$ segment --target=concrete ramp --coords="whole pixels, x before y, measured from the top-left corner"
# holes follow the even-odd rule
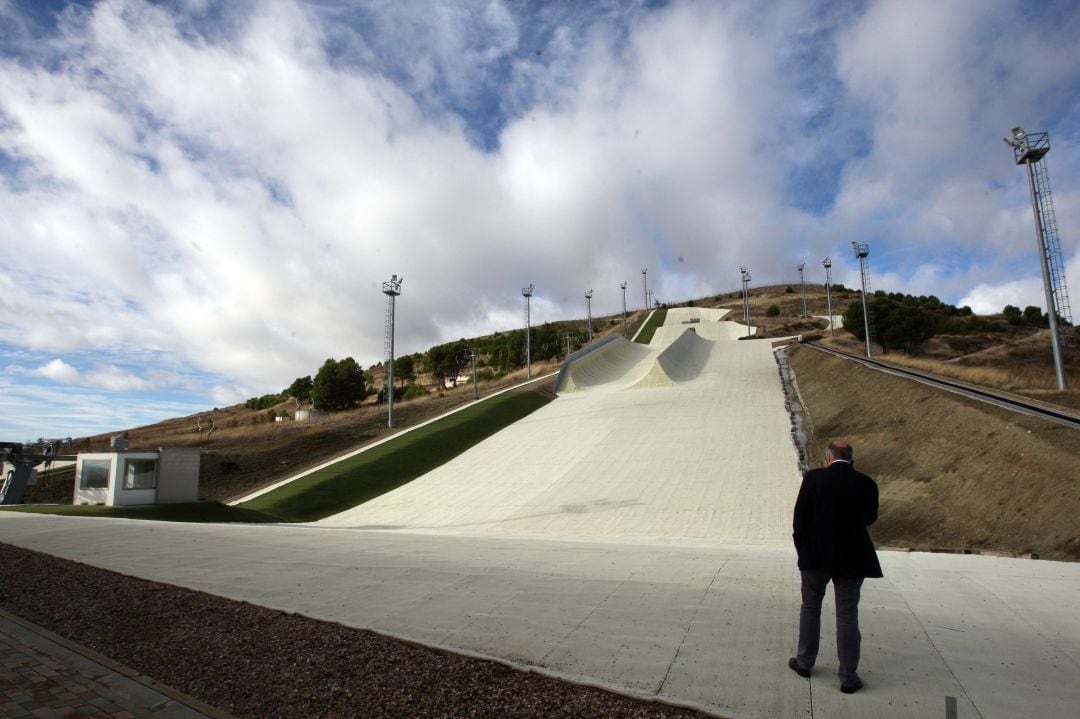
[[[648,372],[657,352],[648,346],[633,342],[619,336],[577,360],[571,357],[571,363],[560,379],[556,392],[560,394],[606,388],[613,389],[613,385],[623,386],[626,377],[635,377],[639,378]]]
[[[800,480],[781,383],[769,342],[708,341],[678,322],[679,336],[664,347],[637,347],[619,338],[576,361],[569,371],[575,391],[563,391],[556,400],[421,478],[360,506],[321,521],[321,525],[412,533],[543,538],[645,540],[668,543],[699,540],[787,546],[790,542],[790,513]]]
[[[736,340],[748,336],[747,325],[723,319],[730,312],[727,310],[704,310],[697,308],[676,308],[669,311],[665,324],[657,329],[650,343],[651,347],[663,347],[674,341],[689,329],[704,339],[718,341]],[[696,310],[700,313],[710,313],[699,315],[689,313],[690,310]],[[757,329],[751,325],[749,332],[752,333]],[[695,317],[700,321],[692,321]]]
[[[657,353],[646,375],[628,386],[634,388],[669,386],[677,383],[693,381],[701,375],[717,343],[700,338],[691,328],[684,328],[681,335],[665,348]]]

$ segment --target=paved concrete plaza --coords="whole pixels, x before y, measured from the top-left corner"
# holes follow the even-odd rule
[[[667,327],[695,328],[696,337],[666,329],[646,348],[613,341],[572,373],[573,385],[550,404],[427,476],[354,510],[313,525],[273,526],[192,525],[0,513],[0,540],[127,573],[515,663],[522,667],[686,704],[731,717],[944,717],[952,705],[958,717],[1072,716],[1080,702],[1080,619],[1074,609],[1080,590],[1080,565],[993,557],[881,552],[885,579],[867,581],[862,598],[864,691],[850,696],[838,692],[831,595],[825,605],[821,658],[810,682],[787,669],[797,629],[798,578],[790,536],[790,515],[799,479],[779,377],[768,342],[732,340],[743,328],[702,312],[698,323],[681,325],[689,316],[671,311]]]

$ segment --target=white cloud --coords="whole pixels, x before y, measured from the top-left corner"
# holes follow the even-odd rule
[[[72,384],[79,381],[80,375],[77,369],[67,364],[61,359],[57,358],[38,368],[35,373],[41,376],[63,384]]]
[[[832,256],[836,282],[859,285],[849,241],[870,242],[874,288],[928,294],[968,304],[996,301],[1006,283],[1039,283],[1024,172],[1013,164],[999,136],[1015,123],[1056,132],[1051,160],[1064,253],[1077,255],[1080,189],[1075,50],[1080,13],[1066,5],[872,2],[858,8],[678,0],[662,8],[620,3],[538,7],[491,2],[404,4],[256,2],[219,8],[214,27],[200,25],[211,4],[107,0],[66,16],[60,35],[30,43],[34,28],[15,28],[23,51],[0,61],[0,239],[7,263],[0,274],[0,343],[67,360],[82,382],[113,391],[149,392],[166,385],[205,393],[218,405],[280,389],[297,376],[313,373],[327,356],[353,356],[366,365],[382,358],[383,282],[394,272],[407,277],[397,307],[398,349],[402,352],[522,324],[521,287],[535,282],[534,322],[584,316],[583,290],[594,288],[594,316],[621,309],[620,281],[629,281],[628,304],[639,307],[642,266],[658,299],[677,300],[737,289],[739,265],[749,266],[757,284],[794,281],[801,260],[820,273],[820,257]]]

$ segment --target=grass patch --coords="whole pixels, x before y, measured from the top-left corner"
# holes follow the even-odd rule
[[[655,311],[648,320],[634,341],[643,344],[649,344],[651,341],[657,328],[663,325],[666,318],[667,308]]]
[[[276,518],[247,508],[233,507],[216,502],[196,502],[188,503],[153,505],[108,506],[86,505],[19,505],[4,507],[0,511],[11,511],[27,513],[136,519],[181,522],[220,523],[257,523],[278,522]]]
[[[349,509],[399,487],[446,462],[503,428],[545,405],[551,399],[534,392],[510,392],[482,402],[423,427],[417,429],[239,505],[289,522],[314,521]]]

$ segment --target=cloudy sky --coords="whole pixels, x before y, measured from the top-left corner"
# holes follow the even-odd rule
[[[869,242],[873,289],[929,294],[985,312],[1043,302],[1026,176],[1001,138],[1014,125],[1051,134],[1048,162],[1068,277],[1080,293],[1080,11],[1074,0],[1024,2],[1003,0],[790,2],[549,2],[350,0],[0,1],[0,441],[118,430],[278,391],[331,357],[353,356],[366,367],[383,355],[384,280],[405,276],[397,311],[398,354],[445,341],[521,326],[523,286],[535,283],[534,322],[584,316],[583,291],[594,288],[593,314],[618,311],[625,279],[630,306],[642,305],[641,268],[658,300],[673,301],[739,289],[739,265],[749,267],[755,284],[797,281],[797,263],[807,262],[807,281],[823,282],[822,257],[833,257],[835,282],[859,284],[850,241]]]

